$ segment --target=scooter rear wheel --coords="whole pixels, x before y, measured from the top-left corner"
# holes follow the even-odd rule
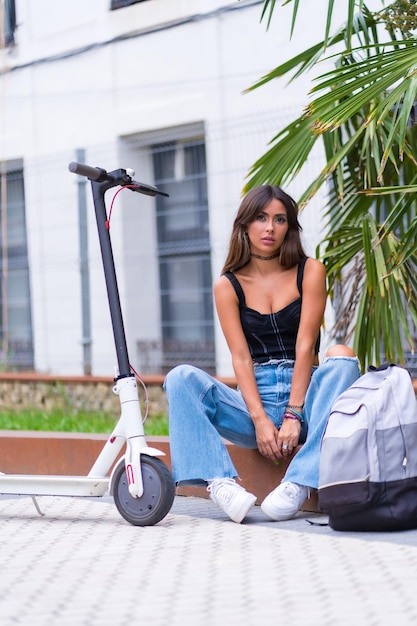
[[[128,482],[124,463],[121,463],[115,472],[113,482],[113,494],[115,505],[122,517],[132,525],[141,526],[148,526],[156,524],[166,516],[172,507],[175,493],[175,486],[170,471],[163,461],[157,458],[144,455],[141,458],[141,466],[144,491],[140,498],[133,497],[128,490]]]

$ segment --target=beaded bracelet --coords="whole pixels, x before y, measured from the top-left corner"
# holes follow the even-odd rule
[[[300,417],[294,414],[290,413],[284,413],[283,418],[284,419],[290,419],[298,421],[300,423],[304,422],[303,421]]]
[[[304,405],[305,404],[299,405],[295,405],[289,404],[288,403],[287,408],[299,409],[303,409]]]

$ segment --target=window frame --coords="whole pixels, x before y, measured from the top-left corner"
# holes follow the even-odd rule
[[[162,357],[162,371],[167,371],[177,364],[186,361],[214,373],[215,366],[214,312],[212,286],[210,233],[209,234],[209,210],[207,192],[206,144],[204,137],[171,139],[150,145],[153,158],[155,185],[162,190],[171,192],[170,198],[157,197],[156,210],[161,309]],[[177,169],[172,163],[172,150],[176,151],[173,159],[182,150],[181,159],[185,151],[190,150],[188,157],[189,168],[184,170],[180,179],[176,180],[173,171],[162,173],[163,153],[170,154],[171,170]],[[195,281],[191,282],[190,289],[176,290],[175,281],[170,271],[179,273],[182,263],[186,274],[190,263],[195,265]],[[177,313],[187,305],[187,299],[193,302],[194,311],[200,311],[193,318],[192,324]],[[170,212],[178,209],[178,218],[183,220],[183,226],[176,231],[169,228]],[[192,186],[187,190],[190,195],[182,196],[179,185],[177,195],[173,190],[176,184],[186,186],[189,182]],[[187,229],[187,217],[188,207],[193,211]],[[162,160],[157,165],[157,158]],[[186,197],[187,202],[180,199]]]
[[[15,38],[14,36],[17,25],[15,0],[0,0],[0,48],[6,48],[15,45]]]
[[[8,369],[19,370],[34,369],[34,350],[30,276],[27,235],[26,212],[23,161],[17,160],[4,163],[0,170],[0,280],[2,287],[0,294],[0,347],[3,362]],[[24,318],[24,332],[20,331],[16,321]],[[8,231],[13,221],[18,228],[13,231]],[[19,216],[13,216],[14,207],[19,210]],[[15,192],[10,193],[11,185],[17,185]],[[6,214],[2,213],[6,207]]]
[[[148,0],[111,0],[110,10],[115,10],[119,9],[124,8],[131,5],[147,1]]]

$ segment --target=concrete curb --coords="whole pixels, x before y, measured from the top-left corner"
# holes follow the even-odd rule
[[[0,431],[0,456],[1,462],[0,471],[10,474],[87,475],[107,438],[106,434],[63,433],[31,431]],[[278,466],[264,457],[256,450],[241,448],[229,443],[225,443],[245,488],[256,495],[258,505],[281,481],[289,464],[283,460]],[[162,458],[171,470],[171,459],[168,437],[147,437],[147,444],[161,450],[166,455]],[[177,494],[207,498],[208,494],[204,487],[177,487]],[[302,510],[317,512],[317,496],[313,493],[311,499],[307,500]]]

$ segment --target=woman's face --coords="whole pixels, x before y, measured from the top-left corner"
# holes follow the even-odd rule
[[[287,217],[287,212],[284,204],[279,200],[274,198],[255,216],[254,220],[247,225],[247,231],[249,239],[251,253],[257,254],[263,256],[271,256],[279,250],[289,229]]]

